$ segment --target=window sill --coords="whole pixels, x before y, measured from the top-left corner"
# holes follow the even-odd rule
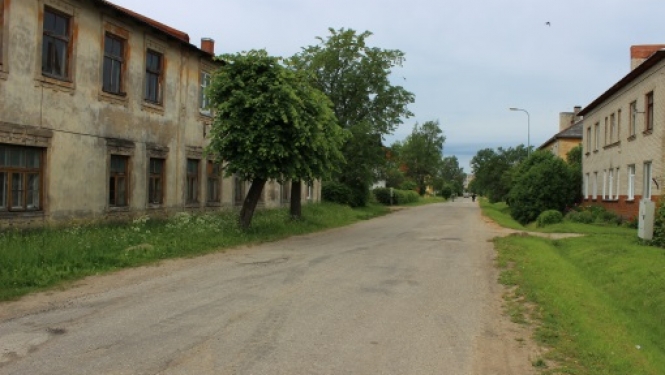
[[[58,90],[72,94],[76,88],[74,82],[72,81],[58,79],[43,75],[35,79],[42,87]]]
[[[163,105],[155,104],[149,102],[143,101],[142,106],[142,110],[149,112],[158,114],[163,115],[164,113],[164,109]]]
[[[626,139],[629,141],[634,141],[636,139],[636,135],[634,134],[630,136]]]
[[[223,203],[219,202],[206,202],[206,207],[222,207],[223,205]]]
[[[8,76],[8,72],[4,70],[2,65],[0,65],[0,79],[5,80],[7,80]]]
[[[602,148],[604,149],[608,149],[613,148],[619,146],[620,146],[621,141],[620,143],[620,141],[618,141],[607,145]]]
[[[590,152],[586,152],[585,155],[585,156],[589,156],[590,154]]]
[[[185,205],[186,208],[200,208],[201,206],[202,205],[198,202],[187,202]]]
[[[596,150],[593,151],[594,154],[599,152],[600,151],[596,149]]]
[[[41,218],[45,216],[44,211],[0,211],[0,219],[13,218],[24,218],[28,219],[33,218]]]
[[[648,129],[650,130],[645,130],[642,134],[646,136],[647,135],[651,135],[653,133],[653,129]]]
[[[633,198],[631,199],[627,199],[623,202],[628,203],[632,204],[635,203],[635,199]]]
[[[109,213],[113,213],[117,212],[119,213],[124,212],[128,212],[130,211],[130,207],[128,206],[121,206],[123,207],[117,206],[110,206],[109,205],[108,210]]]
[[[125,93],[124,95],[119,94],[115,94],[103,91],[100,91],[98,96],[98,100],[108,102],[114,104],[122,105],[126,107],[128,104],[128,97]]]

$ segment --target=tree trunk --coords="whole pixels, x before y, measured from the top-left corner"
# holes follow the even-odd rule
[[[250,227],[254,212],[258,203],[260,197],[265,184],[267,179],[254,179],[247,195],[245,198],[239,217],[239,224],[241,229],[245,230]]]
[[[291,218],[297,220],[301,218],[301,190],[302,184],[300,180],[296,181],[292,181],[291,191],[290,208],[290,212]]]

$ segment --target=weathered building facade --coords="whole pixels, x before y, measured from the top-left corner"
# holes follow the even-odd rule
[[[665,139],[665,108],[663,100],[665,93],[665,45],[646,45],[631,47],[631,63],[632,71],[615,84],[580,112],[584,118],[583,141],[583,177],[584,181],[583,192],[584,202],[600,205],[625,217],[635,217],[639,211],[639,201],[646,198],[656,202],[662,193],[664,179]]]
[[[20,223],[64,221],[74,218],[109,219],[131,217],[140,214],[163,214],[173,211],[218,209],[240,203],[250,184],[231,178],[223,178],[219,166],[202,155],[212,118],[204,94],[212,73],[221,62],[214,60],[214,41],[204,38],[200,48],[191,44],[187,34],[103,0],[0,0],[0,226]],[[290,200],[288,189],[270,181],[264,190],[262,201],[263,206],[278,206]],[[303,188],[303,199],[319,201],[320,185]]]

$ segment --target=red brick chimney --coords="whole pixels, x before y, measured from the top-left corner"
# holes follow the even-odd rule
[[[654,53],[661,49],[665,49],[665,44],[654,44],[652,45],[635,45],[631,46],[630,50],[631,56],[631,70],[635,69],[638,66],[647,59]]]
[[[210,38],[202,38],[201,41],[201,50],[202,50],[212,55],[214,55],[214,40]]]

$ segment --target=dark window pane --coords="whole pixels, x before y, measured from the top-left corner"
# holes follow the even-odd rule
[[[0,211],[8,210],[7,209],[8,189],[8,174],[5,172],[0,172]]]
[[[8,150],[10,151],[10,166],[15,167],[25,167],[25,150],[21,148],[17,147],[12,147]]]
[[[56,14],[55,19],[55,33],[60,36],[67,36],[68,34],[68,19],[62,16]]]
[[[23,174],[19,173],[12,173],[12,182],[11,180],[12,188],[12,209],[19,209],[23,208],[23,197],[24,187]]]
[[[55,32],[56,28],[56,19],[55,14],[49,11],[46,11],[44,15],[44,30],[47,31],[51,32]]]
[[[5,146],[1,146],[0,144],[0,167],[5,166],[8,164],[8,158],[9,148]]]
[[[125,206],[127,205],[126,194],[126,178],[121,176],[117,177],[117,184],[116,205],[119,206]]]
[[[111,176],[109,180],[109,203],[112,207],[116,205],[116,178],[115,176]]]
[[[31,148],[27,148],[25,152],[26,154],[26,167],[29,168],[39,168],[40,166],[40,160],[41,152],[39,149]]]

